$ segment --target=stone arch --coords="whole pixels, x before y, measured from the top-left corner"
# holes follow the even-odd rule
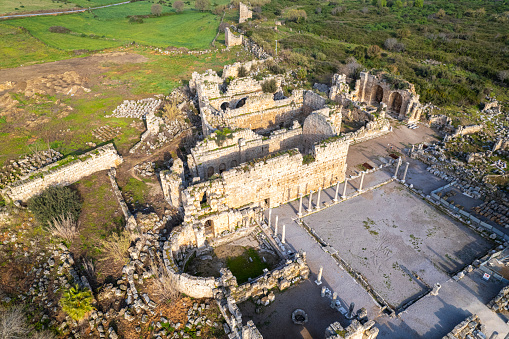
[[[213,175],[214,175],[215,171],[213,166],[209,166],[207,169],[206,177],[209,178]]]
[[[383,90],[383,89],[380,85],[376,85],[373,91],[372,96],[372,104],[374,104],[379,105],[383,100],[384,95]]]
[[[220,107],[224,112],[229,106],[229,103],[227,102],[223,102]]]
[[[225,171],[226,171],[226,165],[225,163],[221,163],[219,167],[219,173],[221,173]]]
[[[236,104],[235,108],[239,108],[245,105],[246,101],[247,101],[247,97],[243,97],[245,98],[240,99]]]
[[[204,225],[204,229],[205,237],[210,237],[210,236],[214,237],[215,236],[214,229],[214,224],[213,220],[210,220],[210,219],[206,221]]]
[[[397,92],[393,92],[395,93],[392,93],[390,103],[390,110],[400,113],[402,106],[402,102],[403,100],[401,94]]]
[[[230,168],[236,167],[238,164],[237,165],[237,160],[232,160],[230,164]]]

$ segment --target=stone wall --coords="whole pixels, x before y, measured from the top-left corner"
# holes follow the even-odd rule
[[[482,125],[470,125],[468,126],[458,126],[458,127],[452,135],[451,133],[451,138],[453,138],[464,135],[473,134],[477,133],[483,129],[485,127]]]
[[[137,223],[135,217],[131,214],[125,201],[123,197],[116,181],[116,170],[113,166],[109,171],[108,174],[112,187],[113,192],[116,197],[118,202],[120,206],[126,222],[126,229],[132,231],[136,229]]]
[[[284,129],[275,131],[268,137],[263,137],[255,133],[248,129],[244,129],[235,131],[222,142],[219,141],[214,133],[191,150],[191,154],[188,157],[188,165],[194,177],[199,177],[202,181],[217,173],[221,173],[248,161],[282,150],[299,147],[302,139],[302,129],[298,123],[295,123],[293,127],[288,130]]]
[[[450,333],[443,337],[443,339],[449,339],[456,338],[461,339],[465,338],[476,339],[483,339],[487,338],[485,326],[481,324],[479,317],[475,314],[470,316],[456,326],[454,328]]]
[[[374,75],[367,72],[361,72],[360,79],[356,81],[355,91],[352,94],[352,100],[378,106],[381,102],[387,105],[389,112],[393,112],[401,120],[405,120],[409,122],[419,121],[423,108],[419,101],[419,97],[416,93],[413,85],[400,79],[401,83],[406,85],[407,89],[396,89],[386,78],[384,73]]]
[[[226,28],[225,29],[225,45],[228,47],[236,46],[238,45],[242,45],[243,37],[243,35],[237,36],[233,33],[232,33],[228,27]]]
[[[162,191],[166,201],[172,206],[176,208],[182,208],[182,200],[181,193],[184,188],[184,168],[182,160],[178,158],[174,160],[171,171],[167,170],[161,171],[159,175],[160,177]]]
[[[17,182],[3,189],[1,192],[3,196],[13,201],[26,201],[31,197],[40,193],[48,187],[52,186],[61,185],[65,186],[73,183],[96,172],[108,169],[118,166],[123,161],[112,144],[107,144],[75,158],[72,162],[68,163],[69,157],[47,166],[34,173],[29,179]]]
[[[345,329],[344,329],[339,322],[335,322],[328,326],[325,332],[325,339],[373,339],[377,337],[379,332],[378,328],[374,327],[375,323],[373,320],[369,321],[362,325],[358,320],[353,320],[351,324]]]
[[[227,65],[224,66],[222,76],[223,79],[227,79],[229,77],[237,77],[238,75],[238,70],[242,67],[244,67],[248,72],[264,67],[265,62],[273,60],[273,58],[271,57],[266,59],[260,60],[253,60],[246,62],[242,62],[244,63],[238,62],[233,64]]]
[[[509,139],[506,139],[500,138],[496,140],[492,150],[494,152],[498,150],[509,150]]]
[[[508,310],[509,308],[509,286],[507,286],[501,289],[501,290],[495,298],[488,303],[487,307],[491,309],[495,312],[504,312]]]
[[[249,10],[248,6],[240,2],[239,3],[239,23],[242,23],[252,18],[252,12],[253,11]]]

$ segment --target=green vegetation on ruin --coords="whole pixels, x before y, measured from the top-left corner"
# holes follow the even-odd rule
[[[253,279],[263,274],[263,269],[268,268],[268,265],[261,260],[259,255],[257,251],[253,248],[249,248],[240,256],[233,258],[227,258],[227,267],[237,279],[237,283],[242,284],[248,281],[249,277]],[[251,257],[252,261],[249,260]]]

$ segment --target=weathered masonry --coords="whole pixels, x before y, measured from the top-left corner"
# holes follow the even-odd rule
[[[112,144],[108,144],[76,157],[68,157],[42,168],[28,177],[18,181],[8,186],[1,191],[2,195],[13,201],[26,201],[31,197],[40,193],[48,187],[59,185],[69,185],[83,178],[96,172],[116,167],[123,161]]]

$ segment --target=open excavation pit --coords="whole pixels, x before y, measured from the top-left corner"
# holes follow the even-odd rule
[[[426,293],[437,283],[444,283],[455,273],[489,250],[492,246],[491,242],[482,237],[464,225],[458,223],[426,203],[398,183],[394,182],[386,185],[304,218],[306,224],[338,251],[338,255],[354,270],[362,274],[375,291],[381,295],[393,308],[397,309]]]

